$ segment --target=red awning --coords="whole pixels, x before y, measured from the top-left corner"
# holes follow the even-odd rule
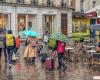
[[[95,12],[91,12],[89,13],[85,13],[84,17],[85,16],[87,18],[97,17],[97,13]]]

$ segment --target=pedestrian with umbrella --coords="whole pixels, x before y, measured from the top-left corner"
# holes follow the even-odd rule
[[[24,53],[24,55],[23,55],[25,59],[26,62],[31,63],[35,63],[35,60],[37,52],[37,45],[38,47],[37,38],[37,33],[32,31],[33,30],[24,32],[28,37],[26,41],[26,47]]]
[[[57,40],[57,47],[56,51],[57,49],[58,58],[58,62],[59,66],[58,64],[58,69],[62,69],[63,67],[63,71],[64,73],[67,67],[64,62],[64,53],[66,45],[66,43],[68,40],[68,38],[64,35],[60,33],[53,33],[52,35],[51,33],[51,38],[55,38],[53,39]]]

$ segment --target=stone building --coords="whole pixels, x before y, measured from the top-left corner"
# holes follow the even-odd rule
[[[22,31],[26,29],[32,29],[32,30],[37,32],[41,34],[40,36],[44,33],[42,32],[49,31],[50,33],[57,32],[61,32],[66,35],[71,36],[72,30],[72,9],[69,5],[67,0],[0,0],[0,27],[6,28],[8,31],[8,29],[12,29],[13,30],[13,34],[16,36],[18,35],[20,31]]]

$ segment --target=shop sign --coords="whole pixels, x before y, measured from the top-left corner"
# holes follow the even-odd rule
[[[97,24],[100,24],[100,18],[97,18]]]
[[[0,12],[7,12],[8,10],[8,8],[6,7],[0,6]]]
[[[89,12],[91,13],[86,13],[85,16],[87,18],[97,17],[97,13],[95,12]]]
[[[27,13],[31,13],[33,11],[29,8],[28,8],[23,12]]]

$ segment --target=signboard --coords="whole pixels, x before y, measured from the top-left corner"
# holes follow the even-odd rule
[[[97,13],[95,12],[89,12],[91,13],[86,13],[84,16],[87,18],[97,17]]]

